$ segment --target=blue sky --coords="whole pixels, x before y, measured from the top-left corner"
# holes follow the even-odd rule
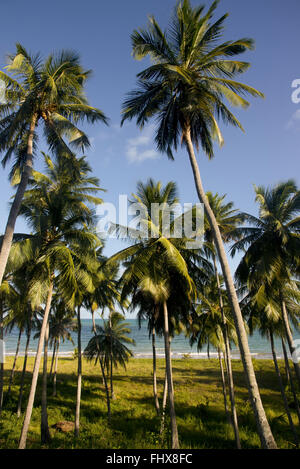
[[[110,127],[101,125],[84,127],[92,141],[92,148],[87,153],[94,172],[101,180],[101,186],[107,190],[104,196],[105,201],[116,203],[120,194],[131,194],[135,189],[137,180],[145,180],[150,176],[165,183],[170,180],[177,181],[182,202],[196,202],[197,198],[185,149],[178,151],[175,162],[169,162],[165,155],[157,154],[152,138],[153,126],[149,126],[141,133],[132,122],[120,129],[120,109],[125,93],[134,87],[136,73],[146,66],[147,61],[137,62],[131,56],[130,33],[136,28],[147,25],[147,15],[153,14],[162,26],[166,27],[175,2],[171,0],[121,0],[76,2],[69,0],[45,2],[34,0],[2,0],[1,5],[1,19],[0,68],[4,68],[6,55],[14,51],[15,42],[19,42],[32,52],[40,51],[44,56],[55,50],[70,48],[79,52],[84,66],[93,70],[93,75],[87,86],[87,93],[91,104],[103,110],[110,119]],[[293,177],[299,185],[300,120],[300,105],[292,102],[292,81],[300,77],[299,51],[300,7],[299,0],[242,0],[221,0],[215,18],[226,12],[230,14],[227,20],[224,40],[251,37],[256,40],[256,50],[242,57],[253,64],[242,80],[263,92],[266,99],[252,99],[249,110],[236,112],[246,130],[245,134],[236,129],[222,127],[226,143],[222,149],[216,148],[215,160],[209,161],[200,151],[198,158],[205,189],[227,195],[239,209],[256,214],[257,208],[254,202],[253,184],[271,185]],[[12,191],[7,180],[8,170],[1,170],[0,203],[1,232],[3,232],[8,214],[8,201]],[[107,242],[106,255],[123,246],[119,241]],[[16,226],[18,231],[26,229],[21,219]],[[210,3],[203,0],[192,4]],[[237,260],[230,263],[234,270]],[[37,160],[37,168],[41,168]]]

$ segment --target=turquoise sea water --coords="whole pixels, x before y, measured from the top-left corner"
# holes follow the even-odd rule
[[[135,357],[152,357],[152,347],[147,328],[147,324],[143,323],[140,329],[136,319],[125,319],[131,329],[131,337],[136,341],[136,346],[131,348]],[[184,354],[190,353],[191,358],[207,358],[207,352],[206,348],[198,352],[196,346],[191,348],[187,339],[182,333],[172,339],[172,353],[174,358],[179,358]],[[252,356],[258,358],[271,358],[270,344],[255,331],[254,335],[249,337],[249,345]],[[10,334],[5,336],[5,346],[7,355],[12,355],[15,353],[18,335],[18,330],[14,329]],[[88,319],[82,319],[82,349],[84,349],[93,334],[92,331],[92,321]],[[72,333],[74,344],[69,341],[61,344],[60,349],[60,356],[66,356],[71,355],[76,347],[77,339],[76,333]],[[156,342],[158,357],[164,357],[164,342],[163,337],[157,337]],[[275,339],[275,345],[278,357],[282,357],[282,353],[281,340]],[[34,355],[36,351],[38,341],[32,339],[30,345],[30,354]],[[26,337],[24,336],[21,340],[20,354],[24,353]],[[232,350],[232,358],[239,358],[239,352],[233,345]],[[210,347],[210,356],[213,358],[217,357],[216,351]],[[294,339],[300,339],[300,334],[294,333]],[[101,319],[96,321],[101,324]]]

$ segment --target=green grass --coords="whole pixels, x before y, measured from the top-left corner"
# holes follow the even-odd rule
[[[72,433],[62,433],[51,428],[52,441],[48,448],[78,448],[121,449],[168,448],[170,444],[170,437],[168,429],[162,439],[159,434],[160,423],[154,408],[152,392],[152,361],[148,359],[131,359],[126,372],[122,369],[116,370],[114,382],[116,398],[112,403],[112,415],[111,426],[107,425],[105,395],[98,367],[83,360],[83,370],[80,436],[76,441]],[[215,448],[229,449],[235,447],[233,430],[226,420],[219,369],[217,360],[186,360],[173,360],[176,411],[181,448],[195,449],[200,448],[210,449]],[[272,361],[266,360],[254,360],[254,364],[263,402],[277,443],[280,448],[294,448],[293,440],[283,406]],[[57,386],[57,397],[52,397],[52,384],[48,384],[48,409],[49,427],[61,420],[74,420],[76,397],[76,359],[59,359]],[[240,435],[243,448],[258,448],[260,445],[250,404],[240,361],[233,361],[233,366],[237,408],[240,427]],[[18,419],[15,413],[18,395],[18,390],[23,358],[18,359],[11,399],[4,403],[4,409],[0,418],[0,448],[17,448],[23,418]],[[40,384],[39,382],[27,443],[27,448],[40,448]],[[164,370],[164,360],[158,360],[158,385],[161,400],[163,390]],[[10,356],[5,365],[5,392],[6,392],[12,359]],[[30,371],[26,377],[26,386],[23,407],[26,403],[31,379]],[[33,358],[29,362],[29,372],[33,367]],[[283,362],[280,362],[282,373],[284,377]],[[297,416],[293,413],[294,421],[297,425]],[[292,401],[290,393],[288,400]]]

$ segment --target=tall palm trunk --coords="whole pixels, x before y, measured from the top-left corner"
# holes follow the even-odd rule
[[[19,418],[21,414],[22,404],[23,392],[25,377],[27,363],[29,346],[31,335],[31,321],[27,332],[27,338],[25,348],[24,359],[22,373],[21,377],[19,394],[17,410],[17,417]]]
[[[48,295],[44,315],[41,329],[40,334],[33,372],[31,387],[29,395],[27,407],[24,420],[19,443],[19,449],[25,449],[26,445],[27,435],[31,419],[32,412],[35,396],[40,364],[44,343],[45,334],[50,310],[53,292],[53,283],[52,281],[49,288]]]
[[[226,286],[234,317],[234,320],[238,338],[240,352],[246,377],[249,395],[256,421],[257,428],[261,443],[262,448],[269,449],[278,449],[264,410],[259,391],[249,348],[247,336],[235,288],[224,247],[219,228],[216,220],[207,198],[203,187],[191,137],[190,128],[185,129],[184,136],[190,161],[192,168],[197,191],[200,202],[204,204],[205,211],[212,230],[214,240],[221,266]]]
[[[157,391],[157,380],[156,361],[156,352],[155,333],[155,328],[153,325],[152,330],[152,341],[153,361],[153,391],[155,406],[158,417],[160,414],[160,408]]]
[[[285,302],[281,296],[281,307],[282,317],[284,325],[286,336],[291,356],[293,356],[296,351],[296,349],[294,345],[293,338],[291,331]],[[299,363],[295,360],[293,360],[293,362],[297,378],[300,387],[300,368]]]
[[[168,382],[167,373],[165,372],[164,388],[163,393],[162,407],[161,422],[160,434],[162,434],[164,430],[165,418],[165,413],[167,401],[168,391]]]
[[[0,350],[0,356],[3,355],[3,361],[0,360],[0,415],[1,415],[3,403],[3,399],[4,379],[4,350]],[[4,347],[3,336],[3,302],[1,298],[0,303],[0,341],[1,339],[0,347]]]
[[[75,423],[75,437],[79,437],[80,417],[80,412],[81,394],[82,372],[82,362],[81,339],[81,323],[80,310],[80,306],[78,306],[77,313],[77,320],[78,342],[78,362],[77,385],[77,396],[76,400]]]
[[[227,403],[227,399],[226,384],[225,379],[224,370],[220,348],[218,347],[217,349],[219,362],[220,368],[221,377],[223,394],[224,402],[225,413],[228,420],[229,415]],[[230,417],[229,420],[230,422]]]
[[[299,424],[300,426],[300,411],[299,402],[298,400],[293,378],[290,367],[287,352],[284,341],[282,338],[282,345],[285,363],[287,375],[288,375],[288,381],[289,381],[294,400],[295,406],[296,411],[297,413]]]
[[[111,416],[110,399],[109,390],[105,373],[105,369],[101,356],[100,346],[98,338],[97,333],[94,315],[94,312],[92,312],[93,329],[94,335],[96,339],[96,343],[99,359],[100,366],[102,374],[102,378],[104,383],[106,394],[107,407],[108,419],[109,424],[111,420]]]
[[[170,348],[169,327],[168,313],[167,304],[165,300],[163,304],[164,316],[164,328],[165,350],[166,369],[168,384],[168,391],[170,411],[171,426],[172,444],[172,449],[179,449],[178,431],[177,426],[175,409],[174,398],[174,393],[172,373],[171,354]]]
[[[7,393],[7,397],[8,399],[11,393],[11,388],[13,381],[16,364],[19,353],[21,339],[22,333],[22,329],[21,327],[19,333],[18,338],[16,352],[14,358],[14,360],[10,375],[9,385]]]
[[[56,354],[57,343],[57,339],[55,338],[53,346],[53,350],[51,364],[49,375],[49,380],[51,380],[53,372],[53,368]]]
[[[32,121],[30,127],[27,146],[27,154],[25,162],[22,173],[21,180],[18,186],[10,211],[2,243],[0,254],[0,286],[2,282],[7,262],[13,238],[16,220],[19,213],[20,208],[23,198],[28,182],[29,178],[31,175],[33,164],[33,143],[34,133],[36,125],[37,116],[33,116]]]
[[[278,379],[280,390],[284,404],[285,410],[288,417],[290,428],[292,432],[294,439],[294,441],[297,447],[299,446],[299,439],[292,419],[287,399],[282,380],[280,371],[278,365],[277,358],[274,345],[274,340],[272,331],[269,332],[270,339],[273,358],[275,368]]]
[[[110,383],[111,395],[111,399],[114,400],[115,398],[115,396],[113,386],[113,355],[112,330],[111,315],[109,315],[109,319],[110,335]]]
[[[43,374],[42,381],[42,389],[41,412],[41,443],[46,444],[50,442],[51,438],[49,430],[48,422],[47,403],[47,374],[48,352],[49,326],[49,322],[46,328],[44,346]]]
[[[231,356],[230,347],[228,334],[228,330],[225,316],[224,311],[224,307],[219,276],[218,273],[215,254],[213,252],[213,260],[215,273],[217,284],[221,314],[222,318],[223,328],[222,328],[225,346],[225,353],[227,372],[228,381],[229,387],[229,393],[231,405],[231,413],[232,425],[234,430],[235,438],[237,449],[241,449],[241,445],[240,440],[237,414],[235,402],[234,383],[233,378]]]
[[[57,377],[58,359],[60,342],[60,338],[58,336],[56,347],[55,362],[54,366],[53,383],[53,396],[55,397],[57,392],[56,385],[57,381]]]

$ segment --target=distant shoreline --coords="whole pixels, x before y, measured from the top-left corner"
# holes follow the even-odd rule
[[[172,352],[172,359],[193,360],[201,360],[218,359],[218,354],[214,352],[210,353],[210,357],[204,352],[197,353],[193,352]],[[273,358],[271,353],[264,353],[254,352],[250,354],[252,359],[265,360],[272,360]],[[146,353],[139,352],[132,355],[134,356],[131,358],[136,360],[140,359],[152,359],[152,353]],[[59,357],[60,359],[73,357],[74,353],[75,352],[70,351],[66,352],[59,352]],[[231,356],[231,360],[241,360],[240,355],[235,352]],[[163,359],[165,358],[164,354],[160,353],[156,355],[156,359]],[[36,352],[29,352],[27,357],[35,357]],[[6,358],[13,357],[15,354],[11,352],[12,353],[6,353]],[[282,355],[278,354],[276,359],[283,360],[284,358]],[[24,353],[19,353],[18,358],[24,357]],[[52,358],[52,353],[48,353],[48,359]]]

